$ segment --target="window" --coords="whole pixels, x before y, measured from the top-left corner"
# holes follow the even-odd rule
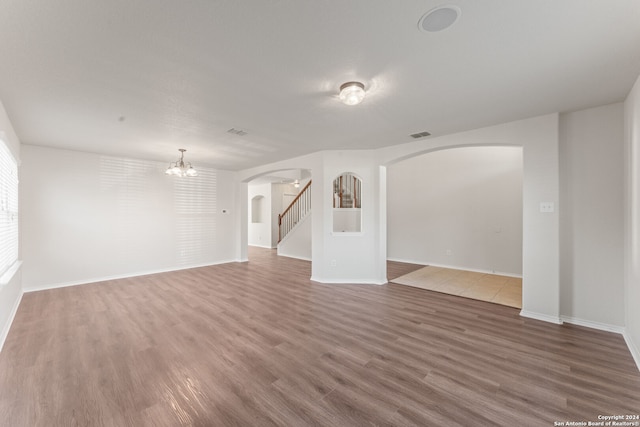
[[[11,153],[5,143],[0,138],[0,277],[17,261],[18,255],[18,181],[17,164]]]

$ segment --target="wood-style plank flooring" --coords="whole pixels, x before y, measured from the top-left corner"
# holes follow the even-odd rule
[[[250,261],[25,294],[0,357],[0,426],[360,426],[552,426],[555,421],[597,421],[598,415],[640,413],[640,375],[620,335],[569,325],[560,326],[519,317],[517,309],[398,285],[326,285],[310,282],[310,263],[276,256],[273,250],[250,248]],[[390,278],[421,267],[389,262]]]

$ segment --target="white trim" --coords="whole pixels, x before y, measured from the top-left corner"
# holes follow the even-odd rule
[[[284,254],[278,253],[277,256],[279,256],[296,259],[300,260],[307,261],[311,262],[312,260],[311,258],[298,256]]]
[[[436,267],[467,271],[488,274],[498,275],[502,276],[518,278],[523,278],[522,274],[518,274],[487,270],[470,268],[466,267],[442,264],[426,263],[423,261],[411,260],[392,258],[387,258],[388,261],[415,264],[419,265]]]
[[[22,260],[16,260],[0,278],[0,287],[5,285],[9,283],[13,278],[20,268],[23,262]]]
[[[426,263],[423,261],[411,260],[396,258],[387,258],[387,261],[398,262],[414,264],[419,265],[428,266],[431,264]]]
[[[562,325],[563,323],[562,319],[559,317],[549,315],[540,313],[532,312],[523,310],[519,313],[520,316],[529,318],[546,322]]]
[[[622,334],[624,333],[624,327],[615,325],[606,324],[568,316],[560,316],[561,320],[567,323],[590,328],[593,329]]]
[[[74,286],[127,278],[136,277],[169,272],[205,267],[235,262],[239,262],[234,260],[227,260],[213,263],[209,263],[187,266],[176,268],[162,269],[118,275],[100,277],[96,278],[89,278],[77,281],[64,282],[32,287],[23,284],[23,289],[25,293]]]
[[[2,330],[0,337],[0,352],[1,352],[9,332],[14,319],[22,299],[23,293],[22,290],[15,302],[7,321]]]
[[[276,249],[275,247],[263,245],[252,244],[248,244],[248,246],[255,247],[257,247],[267,249]]]
[[[344,284],[351,285],[355,284],[370,285],[383,285],[389,282],[387,280],[381,281],[367,279],[324,279],[316,277],[311,277],[310,280],[318,283],[325,284]]]
[[[640,349],[636,346],[631,337],[627,332],[625,328],[622,334],[625,341],[634,360],[639,371],[640,371]]]

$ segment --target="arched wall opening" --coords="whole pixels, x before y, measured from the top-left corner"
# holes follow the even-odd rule
[[[502,145],[445,147],[416,154],[394,162],[387,167],[387,256],[388,260],[522,278],[523,168],[523,147]],[[504,295],[496,290],[495,301],[519,306],[521,301]]]
[[[310,182],[311,176],[310,170],[304,169],[288,168],[284,169],[272,170],[245,178],[240,184],[246,187],[246,196],[240,196],[246,198],[246,210],[242,217],[247,219],[246,230],[246,244],[241,241],[242,250],[246,255],[245,261],[249,256],[248,246],[267,248],[272,249],[279,248],[280,236],[280,230],[279,217],[296,198],[305,185]]]
[[[448,148],[472,146],[521,146],[523,151],[523,187],[522,280],[523,286],[521,316],[528,317],[554,323],[562,323],[560,318],[559,243],[559,168],[558,155],[559,139],[558,135],[559,123],[558,113],[547,115],[429,139],[385,148],[378,151],[379,164],[381,165],[381,176],[385,176],[387,167],[401,160],[429,152]],[[380,193],[386,201],[386,180],[380,180]],[[381,223],[381,235],[386,236],[386,209],[381,214],[381,218],[385,218],[385,222]],[[378,262],[386,261],[386,240]],[[541,206],[552,206],[550,210],[544,211]]]

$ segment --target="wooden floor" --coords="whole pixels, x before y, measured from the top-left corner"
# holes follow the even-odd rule
[[[250,248],[250,261],[25,294],[0,357],[0,425],[5,426],[347,426],[370,425],[393,426],[552,426],[555,421],[598,421],[598,415],[635,414],[640,413],[640,375],[620,335],[567,325],[562,326],[521,318],[517,309],[398,285],[324,285],[311,282],[309,262],[276,257],[274,251]],[[421,267],[390,262],[389,276],[401,275]]]

